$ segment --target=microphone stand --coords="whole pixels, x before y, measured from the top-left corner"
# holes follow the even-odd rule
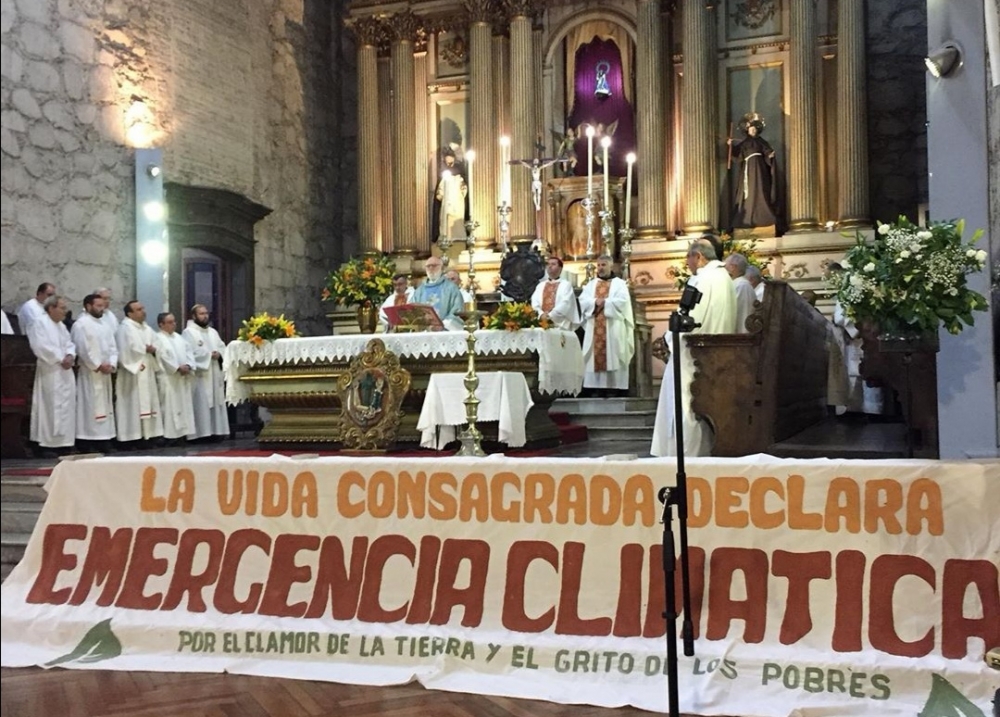
[[[683,293],[678,310],[671,315],[668,325],[672,335],[676,455],[677,461],[676,486],[662,488],[657,496],[663,504],[662,522],[663,526],[662,555],[665,584],[666,658],[668,689],[668,714],[672,717],[679,717],[677,633],[676,622],[678,616],[675,591],[675,579],[677,563],[673,530],[673,506],[677,508],[679,533],[683,620],[681,633],[685,656],[694,656],[693,625],[691,615],[690,574],[689,570],[687,524],[688,515],[686,474],[684,461],[683,404],[681,391],[680,334],[700,326],[688,314],[701,298],[700,292],[689,284]]]

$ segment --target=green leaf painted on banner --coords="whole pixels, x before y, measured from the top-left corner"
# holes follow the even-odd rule
[[[986,717],[983,711],[969,700],[941,675],[936,674],[932,675],[932,686],[926,704],[917,717]]]
[[[99,662],[119,656],[122,651],[121,643],[110,627],[111,619],[109,618],[94,625],[86,634],[74,650],[67,654],[46,663],[45,667],[52,667],[70,662],[89,663]]]

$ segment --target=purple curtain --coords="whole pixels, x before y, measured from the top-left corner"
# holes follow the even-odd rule
[[[595,37],[592,41],[578,48],[575,55],[575,87],[573,105],[567,125],[576,131],[582,125],[590,124],[607,128],[617,122],[609,151],[610,172],[614,176],[624,177],[626,173],[626,155],[636,149],[634,110],[626,98],[623,88],[626,80],[623,76],[620,50],[614,41]],[[587,137],[582,133],[576,139],[574,147],[578,161],[575,174],[585,176],[587,172]],[[610,68],[606,76],[611,95],[603,98],[595,95],[597,84],[597,67],[600,62],[607,62]],[[598,136],[595,140],[594,153],[595,159],[602,155]],[[598,174],[603,171],[595,161],[594,173]]]

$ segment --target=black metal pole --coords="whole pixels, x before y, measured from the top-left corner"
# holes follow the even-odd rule
[[[676,562],[672,520],[672,506],[674,501],[673,488],[663,488],[660,492],[660,499],[663,503],[663,516],[662,558],[665,583],[665,608],[664,617],[666,621],[666,655],[668,702],[668,714],[672,717],[679,717],[678,666],[676,621],[677,617],[675,587]]]

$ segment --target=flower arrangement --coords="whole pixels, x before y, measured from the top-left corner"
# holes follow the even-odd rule
[[[761,257],[757,251],[758,240],[752,237],[746,240],[738,240],[727,233],[722,233],[719,238],[723,251],[723,256],[719,259],[724,261],[726,256],[735,253],[739,253],[746,257],[748,264],[758,268],[763,276],[769,276],[768,268],[770,260]],[[671,267],[667,270],[669,278],[674,279],[677,288],[683,290],[692,275],[685,262],[676,267]]]
[[[267,341],[298,336],[294,322],[285,318],[283,314],[279,316],[271,316],[265,311],[243,321],[237,336],[238,340],[249,342],[259,347]]]
[[[392,290],[392,282],[395,271],[395,261],[388,255],[368,255],[352,258],[330,273],[322,293],[322,300],[327,301],[335,301],[342,304],[368,306],[376,305],[388,296]]]
[[[484,319],[484,328],[489,329],[515,331],[524,328],[534,328],[538,327],[546,329],[550,328],[552,324],[548,319],[542,319],[530,304],[517,302],[501,302],[494,313]]]
[[[856,323],[869,322],[877,325],[880,333],[894,335],[936,333],[942,323],[952,335],[960,333],[965,326],[973,324],[972,311],[986,310],[986,298],[967,287],[967,275],[984,269],[987,253],[973,246],[982,234],[982,230],[977,231],[969,243],[963,243],[964,221],[937,222],[925,228],[917,226],[901,215],[896,223],[879,225],[871,243],[859,235],[857,244],[846,253],[840,271],[831,272],[828,281],[848,316]]]

